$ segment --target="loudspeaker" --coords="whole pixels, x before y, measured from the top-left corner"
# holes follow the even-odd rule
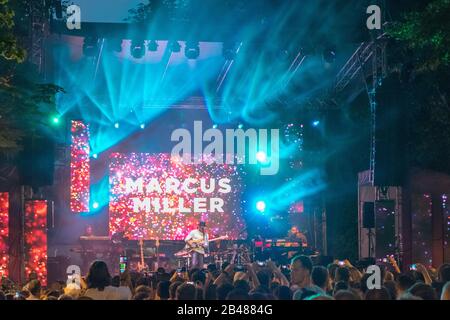
[[[54,257],[48,257],[47,264],[47,280],[48,285],[50,285],[55,282],[60,281],[66,281],[67,279],[67,273],[66,275],[67,268],[70,264],[70,258],[66,256],[58,256]]]
[[[20,183],[23,185],[27,185],[35,188],[45,186],[53,185],[54,173],[55,151],[55,145],[52,139],[40,137],[32,137],[23,139],[23,149],[20,155],[19,160]]]
[[[401,186],[405,182],[407,155],[406,157],[407,148],[406,150],[407,118],[408,112],[405,112],[406,105],[408,100],[408,95],[406,91],[405,85],[401,83],[397,76],[385,79],[381,87],[377,90],[376,95],[377,104],[376,108],[375,155],[374,186]]]
[[[363,209],[363,215],[362,220],[363,228],[369,229],[375,227],[375,217],[374,206],[374,202],[364,202]]]

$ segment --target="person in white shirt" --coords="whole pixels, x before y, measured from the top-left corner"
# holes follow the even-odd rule
[[[133,297],[133,293],[131,291],[132,286],[130,273],[127,266],[124,272],[119,275],[121,276],[116,276],[112,278],[111,285],[117,288],[117,290],[119,293],[119,300],[129,300]]]
[[[121,287],[113,287],[111,284],[111,277],[109,273],[108,268],[105,262],[101,261],[94,261],[91,266],[88,274],[86,278],[87,288],[88,289],[84,292],[84,296],[91,298],[94,300],[130,300],[132,296],[131,291],[129,287],[121,283]]]
[[[205,249],[208,245],[208,237],[205,232],[206,223],[204,221],[200,221],[198,225],[198,229],[195,229],[190,232],[185,239],[186,245],[185,249],[191,251],[192,255],[192,261],[191,268],[197,268],[202,269],[204,266],[204,261]]]
[[[84,295],[94,300],[120,300],[120,296],[117,287],[110,286],[106,286],[101,290],[98,288],[91,288],[87,289]]]

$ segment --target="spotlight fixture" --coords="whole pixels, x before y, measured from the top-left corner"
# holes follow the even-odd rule
[[[174,53],[176,53],[180,52],[181,48],[181,47],[178,41],[171,41],[169,44],[169,50]]]
[[[318,120],[316,120],[312,122],[312,124],[315,128],[316,127],[320,124],[320,121]]]
[[[97,202],[93,202],[93,206],[92,204],[93,209],[95,209],[99,208],[99,203]]]
[[[98,47],[97,48],[98,40],[99,39],[92,37],[86,37],[85,39],[84,37],[83,48],[83,54],[88,57],[92,57],[96,55]]]
[[[133,58],[138,59],[140,59],[145,56],[145,49],[144,42],[142,41],[132,40],[130,50],[130,52]]]
[[[118,122],[117,121],[114,125],[114,126],[117,130],[120,126]]]
[[[57,116],[54,116],[52,119],[52,123],[56,125],[59,124],[60,120],[61,119]]]
[[[187,41],[186,44],[185,51],[185,55],[187,59],[197,59],[199,56],[200,52],[199,43],[194,41]]]
[[[147,43],[147,47],[148,51],[152,52],[156,52],[158,50],[158,46],[159,46],[157,42],[155,40],[151,40]]]
[[[95,153],[91,156],[95,159],[99,158],[98,157],[98,154],[96,153]]]
[[[263,151],[258,151],[256,154],[256,160],[260,163],[266,163],[267,161],[267,156],[265,152]]]
[[[145,124],[141,123],[143,124],[140,124],[140,128],[143,129],[145,129]]]
[[[256,207],[257,211],[260,211],[258,212],[263,213],[266,209],[266,205],[265,201],[261,200],[260,200],[256,202]]]
[[[238,129],[242,129],[244,127],[243,124],[239,124],[238,127]]]
[[[218,125],[217,124],[213,124],[212,128],[213,126],[213,129],[217,129]]]

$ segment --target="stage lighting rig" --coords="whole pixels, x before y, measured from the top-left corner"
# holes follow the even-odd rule
[[[144,41],[140,40],[132,40],[130,50],[130,52],[133,58],[138,59],[140,59],[144,57],[145,55],[145,50]]]
[[[83,48],[83,54],[88,57],[92,57],[95,56],[98,50],[98,39],[94,37],[87,37],[84,39]]]
[[[263,164],[267,162],[268,161],[267,154],[263,151],[258,151],[256,154],[256,159],[259,163]]]
[[[257,201],[255,206],[257,211],[261,213],[264,213],[266,209],[266,202],[264,200],[260,200],[258,201]]]
[[[52,117],[52,122],[54,125],[58,125],[60,122],[60,117],[57,115],[56,115]]]
[[[180,52],[181,48],[181,47],[178,41],[171,41],[169,44],[169,50],[174,53],[176,53]]]
[[[185,55],[187,59],[197,59],[199,56],[200,52],[199,43],[195,41],[187,41],[186,44],[185,51]]]
[[[158,46],[159,46],[157,42],[158,41],[152,40],[150,40],[147,44],[148,51],[152,52],[156,52],[158,50]]]

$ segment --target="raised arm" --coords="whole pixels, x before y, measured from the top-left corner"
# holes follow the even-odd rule
[[[247,263],[249,264],[246,264],[247,272],[248,275],[251,280],[252,289],[257,289],[255,288],[259,287],[260,283],[255,271],[252,264],[251,263]]]
[[[355,267],[352,265],[348,259],[347,258],[344,262],[345,266],[348,268],[353,282],[358,282],[358,284],[363,276],[361,272]]]
[[[425,282],[425,284],[430,285],[431,285],[432,281],[432,280],[426,267],[423,265],[419,263],[416,264],[417,268],[417,271],[421,273],[423,275]]]
[[[225,280],[226,280],[227,276],[231,276],[232,273],[234,269],[235,265],[232,263],[225,268],[225,269],[217,278],[214,282],[214,284],[218,286],[222,285]]]
[[[401,271],[397,263],[397,262],[393,256],[389,256],[388,258],[390,263],[392,266],[396,274],[400,274],[401,272]]]
[[[289,282],[285,276],[278,267],[277,268],[273,261],[268,261],[267,263],[267,267],[272,271],[275,277],[279,280],[281,285],[284,286],[289,286]]]

